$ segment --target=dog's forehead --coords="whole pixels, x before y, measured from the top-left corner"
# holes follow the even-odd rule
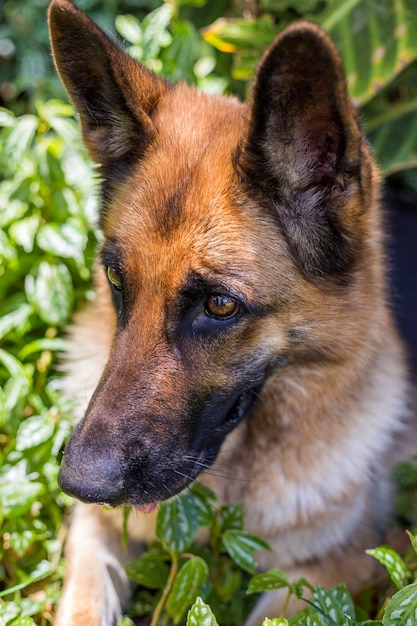
[[[114,196],[111,209],[106,220],[106,235],[117,240],[124,268],[137,279],[138,283],[162,287],[167,293],[184,283],[188,275],[195,273],[204,276],[225,276],[229,286],[241,292],[245,289],[248,297],[260,297],[260,276],[274,269],[273,265],[280,264],[285,283],[290,281],[293,270],[285,244],[277,231],[274,238],[270,233],[278,230],[276,219],[245,196],[236,169],[236,159],[246,135],[248,120],[246,106],[232,98],[212,97],[179,85],[170,99],[163,103],[155,116],[156,137],[133,172]]]
[[[194,265],[200,263],[205,266],[218,262],[239,263],[251,256],[249,240],[252,220],[236,205],[237,178],[234,161],[246,128],[246,107],[234,99],[209,97],[181,85],[169,100],[163,103],[155,117],[156,137],[137,166],[115,195],[105,221],[105,234],[122,242],[126,262],[132,266],[148,264],[148,272],[168,264],[171,256],[176,259],[176,264],[185,256],[192,256]]]

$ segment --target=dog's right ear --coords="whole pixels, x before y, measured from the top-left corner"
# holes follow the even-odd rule
[[[168,89],[168,85],[135,61],[104,33],[81,11],[68,0],[52,0],[48,12],[50,35],[54,59],[59,74],[80,115],[83,138],[92,158],[105,167],[117,163],[118,168],[141,154],[152,139],[154,131],[151,115],[159,100]]]

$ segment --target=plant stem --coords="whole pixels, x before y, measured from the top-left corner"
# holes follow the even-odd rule
[[[165,607],[166,602],[176,576],[178,572],[178,555],[171,553],[172,562],[171,563],[171,567],[168,579],[166,584],[162,592],[162,594],[153,614],[150,626],[158,626],[159,621],[162,613]]]
[[[281,615],[284,619],[287,610],[290,598],[292,594],[292,589],[290,585],[288,589],[287,595],[284,602],[281,613]]]

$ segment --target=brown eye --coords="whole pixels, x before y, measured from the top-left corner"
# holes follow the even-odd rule
[[[239,311],[240,307],[239,303],[227,296],[223,295],[211,295],[205,303],[205,312],[208,316],[219,319],[225,320],[236,316]]]
[[[109,266],[107,266],[106,271],[107,277],[109,281],[116,290],[121,290],[122,286],[121,276],[120,275],[113,267]]]

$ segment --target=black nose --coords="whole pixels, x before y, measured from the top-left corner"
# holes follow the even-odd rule
[[[93,446],[82,450],[72,436],[65,450],[58,477],[58,482],[63,491],[69,495],[88,503],[106,504],[116,506],[122,503],[125,499],[125,483],[120,465],[112,454],[96,454]]]

